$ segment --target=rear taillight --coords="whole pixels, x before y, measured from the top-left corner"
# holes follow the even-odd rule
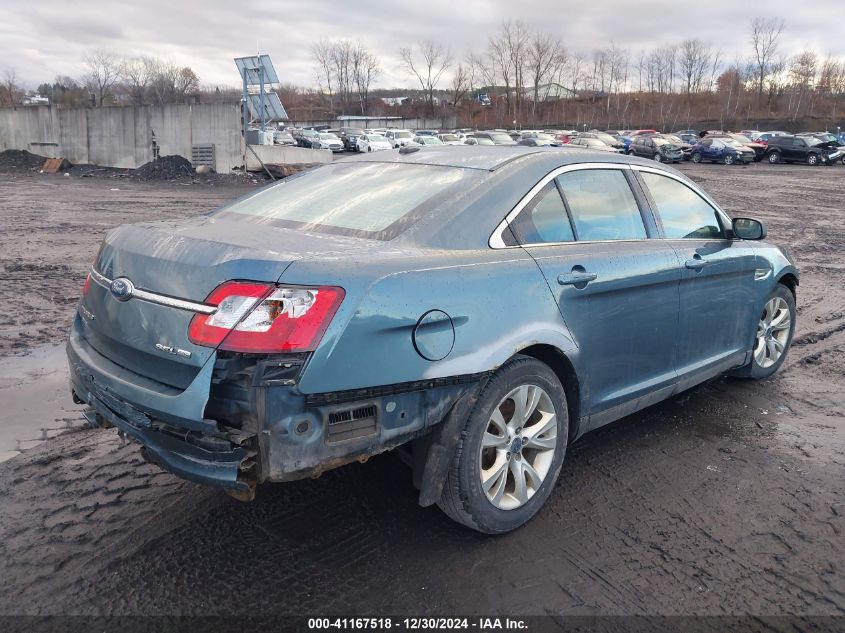
[[[91,277],[90,272],[86,277],[82,287],[82,289],[81,293],[83,297],[87,295],[90,288],[91,281]]]
[[[189,325],[189,339],[193,344],[237,352],[260,353],[314,351],[344,297],[343,288],[329,286],[315,287],[278,286],[245,282],[226,282],[214,290],[205,302],[218,308],[210,315],[196,314]]]

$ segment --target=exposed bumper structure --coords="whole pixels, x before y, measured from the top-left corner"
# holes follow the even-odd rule
[[[332,393],[301,394],[296,382],[304,359],[254,358],[242,354],[211,358],[188,387],[181,390],[149,380],[110,361],[87,342],[75,322],[67,347],[73,396],[90,407],[89,420],[103,427],[113,427],[144,446],[147,459],[185,479],[226,489],[239,498],[251,498],[257,483],[268,481],[288,481],[315,476],[333,468],[380,453],[428,433],[442,422],[460,399],[476,388],[482,375],[472,375]]]

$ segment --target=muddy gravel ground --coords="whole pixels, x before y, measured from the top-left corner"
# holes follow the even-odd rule
[[[481,536],[452,523],[435,508],[418,508],[408,469],[389,454],[326,474],[321,479],[259,488],[257,501],[243,505],[214,490],[186,483],[143,462],[136,445],[122,443],[113,431],[73,430],[0,464],[0,613],[5,614],[476,614],[845,614],[845,420],[845,273],[843,212],[845,169],[756,165],[745,167],[686,165],[681,169],[704,185],[731,214],[756,216],[768,222],[771,241],[788,246],[802,269],[798,329],[791,353],[780,374],[764,382],[718,379],[589,435],[572,446],[555,492],[537,518],[517,532],[499,537]],[[105,229],[121,222],[195,214],[242,192],[246,187],[184,186],[43,177],[11,172],[0,175],[0,355],[20,354],[65,335],[85,272]],[[13,400],[15,389],[1,392]]]

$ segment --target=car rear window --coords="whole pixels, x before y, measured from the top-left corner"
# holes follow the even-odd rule
[[[219,208],[214,215],[309,231],[385,240],[393,239],[436,206],[464,190],[480,177],[478,170],[425,165],[382,163],[336,163],[286,178],[278,183]]]

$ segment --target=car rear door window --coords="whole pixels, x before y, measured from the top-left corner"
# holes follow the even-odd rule
[[[574,235],[566,209],[557,187],[554,182],[550,182],[536,195],[511,224],[511,228],[519,244],[523,245],[548,243],[569,242],[575,240]]]
[[[662,221],[665,237],[669,239],[717,239],[723,237],[715,209],[699,195],[681,182],[659,174],[648,172],[641,172],[641,176],[649,191]]]
[[[565,173],[556,178],[563,194],[574,224],[576,238],[581,241],[646,239],[647,234],[638,205],[625,176],[620,169],[583,169]]]

